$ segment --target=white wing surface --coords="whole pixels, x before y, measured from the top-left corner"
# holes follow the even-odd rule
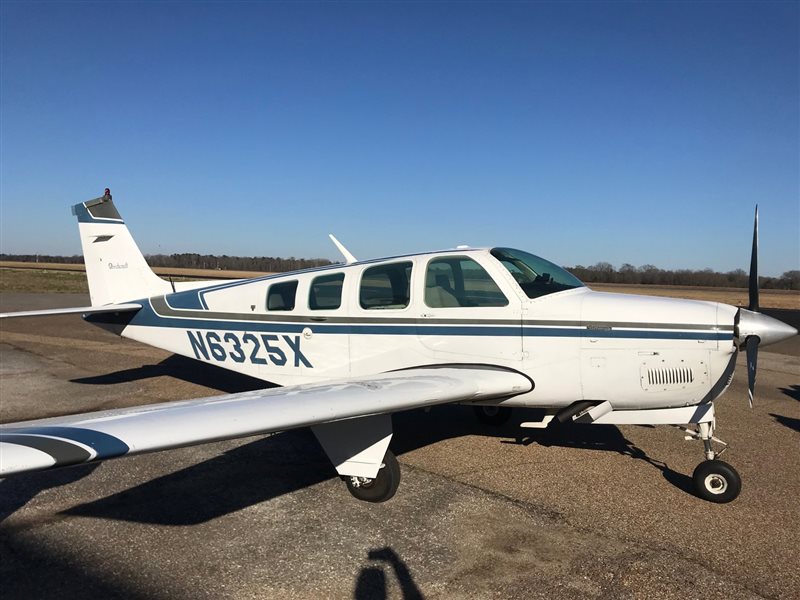
[[[0,426],[0,476],[58,466],[62,466],[283,430],[365,416],[389,413],[437,404],[481,400],[511,396],[530,391],[533,385],[528,378],[515,371],[495,367],[473,366],[445,366],[413,369],[335,382],[268,389],[187,401],[172,402],[9,424]]]

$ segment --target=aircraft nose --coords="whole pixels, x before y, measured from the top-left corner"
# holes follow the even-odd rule
[[[798,334],[797,329],[775,318],[760,313],[741,308],[737,316],[738,325],[737,323],[735,334],[739,343],[744,343],[749,336],[757,336],[760,340],[760,345],[767,345],[779,342]]]

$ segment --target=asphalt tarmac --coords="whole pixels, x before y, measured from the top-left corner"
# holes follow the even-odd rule
[[[718,436],[732,444],[724,457],[743,475],[742,495],[730,505],[715,505],[696,498],[691,491],[690,473],[702,458],[701,445],[669,427],[575,426],[558,435],[517,428],[528,417],[520,410],[506,427],[494,429],[478,425],[468,407],[451,406],[396,415],[392,447],[401,462],[403,480],[395,499],[376,506],[353,500],[307,429],[237,440],[0,480],[0,593],[3,599],[92,597],[153,598],[800,598],[800,352],[796,339],[760,352],[755,411],[746,407],[746,375],[742,357],[732,387],[718,403]],[[78,316],[3,321],[0,333],[0,421],[6,422],[258,388],[260,383],[119,338],[84,323]],[[84,305],[86,297],[67,295],[0,294],[0,311]]]

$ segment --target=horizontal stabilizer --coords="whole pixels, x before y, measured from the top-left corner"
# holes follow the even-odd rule
[[[443,366],[432,368],[418,368],[339,381],[261,390],[194,400],[165,403],[9,424],[0,426],[0,476],[58,466],[64,466],[153,451],[188,446],[208,442],[266,433],[372,415],[384,414],[439,404],[507,397],[530,391],[532,384],[528,378],[515,371],[496,367],[472,366]]]
[[[121,313],[138,311],[142,306],[137,303],[126,303],[122,304],[112,304],[103,306],[77,307],[28,311],[24,311],[5,313],[0,313],[0,318],[29,317],[49,316],[73,314]]]

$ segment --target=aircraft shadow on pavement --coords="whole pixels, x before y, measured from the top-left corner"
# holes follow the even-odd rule
[[[797,419],[776,414],[772,413],[769,413],[777,422],[797,432],[800,432],[800,419]]]
[[[274,384],[252,377],[178,355],[173,355],[156,364],[127,369],[101,375],[71,379],[73,383],[93,385],[110,385],[159,377],[168,376],[195,384],[215,389],[225,393],[234,393],[274,387]]]
[[[25,505],[41,491],[66,485],[79,480],[89,475],[98,467],[100,463],[92,463],[74,467],[34,473],[20,477],[8,478],[0,480],[0,516],[0,523],[20,508]]]
[[[2,558],[2,600],[13,600],[83,598],[101,598],[105,600],[121,599],[128,600],[155,600],[167,598],[167,594],[159,595],[155,589],[137,589],[137,585],[130,578],[113,571],[64,545],[49,543],[48,536],[30,535],[26,531],[10,530],[0,535],[0,554]]]
[[[786,388],[780,388],[780,391],[784,394],[795,400],[800,401],[800,385],[791,385]]]
[[[275,434],[237,447],[211,459],[159,477],[116,494],[68,509],[66,514],[178,526],[202,523],[256,504],[336,478],[336,473],[310,430],[305,428]],[[684,491],[691,491],[691,479],[668,469],[664,464],[653,460],[630,442],[613,426],[572,426],[557,432],[544,431],[524,438],[515,438],[519,428],[512,423],[500,428],[486,427],[477,422],[468,406],[441,406],[426,414],[420,410],[394,415],[395,433],[391,447],[397,455],[446,439],[469,435],[493,435],[508,443],[530,444],[532,439],[542,446],[564,446],[616,452],[646,461],[660,469],[668,481]],[[343,484],[341,493],[346,494]]]

